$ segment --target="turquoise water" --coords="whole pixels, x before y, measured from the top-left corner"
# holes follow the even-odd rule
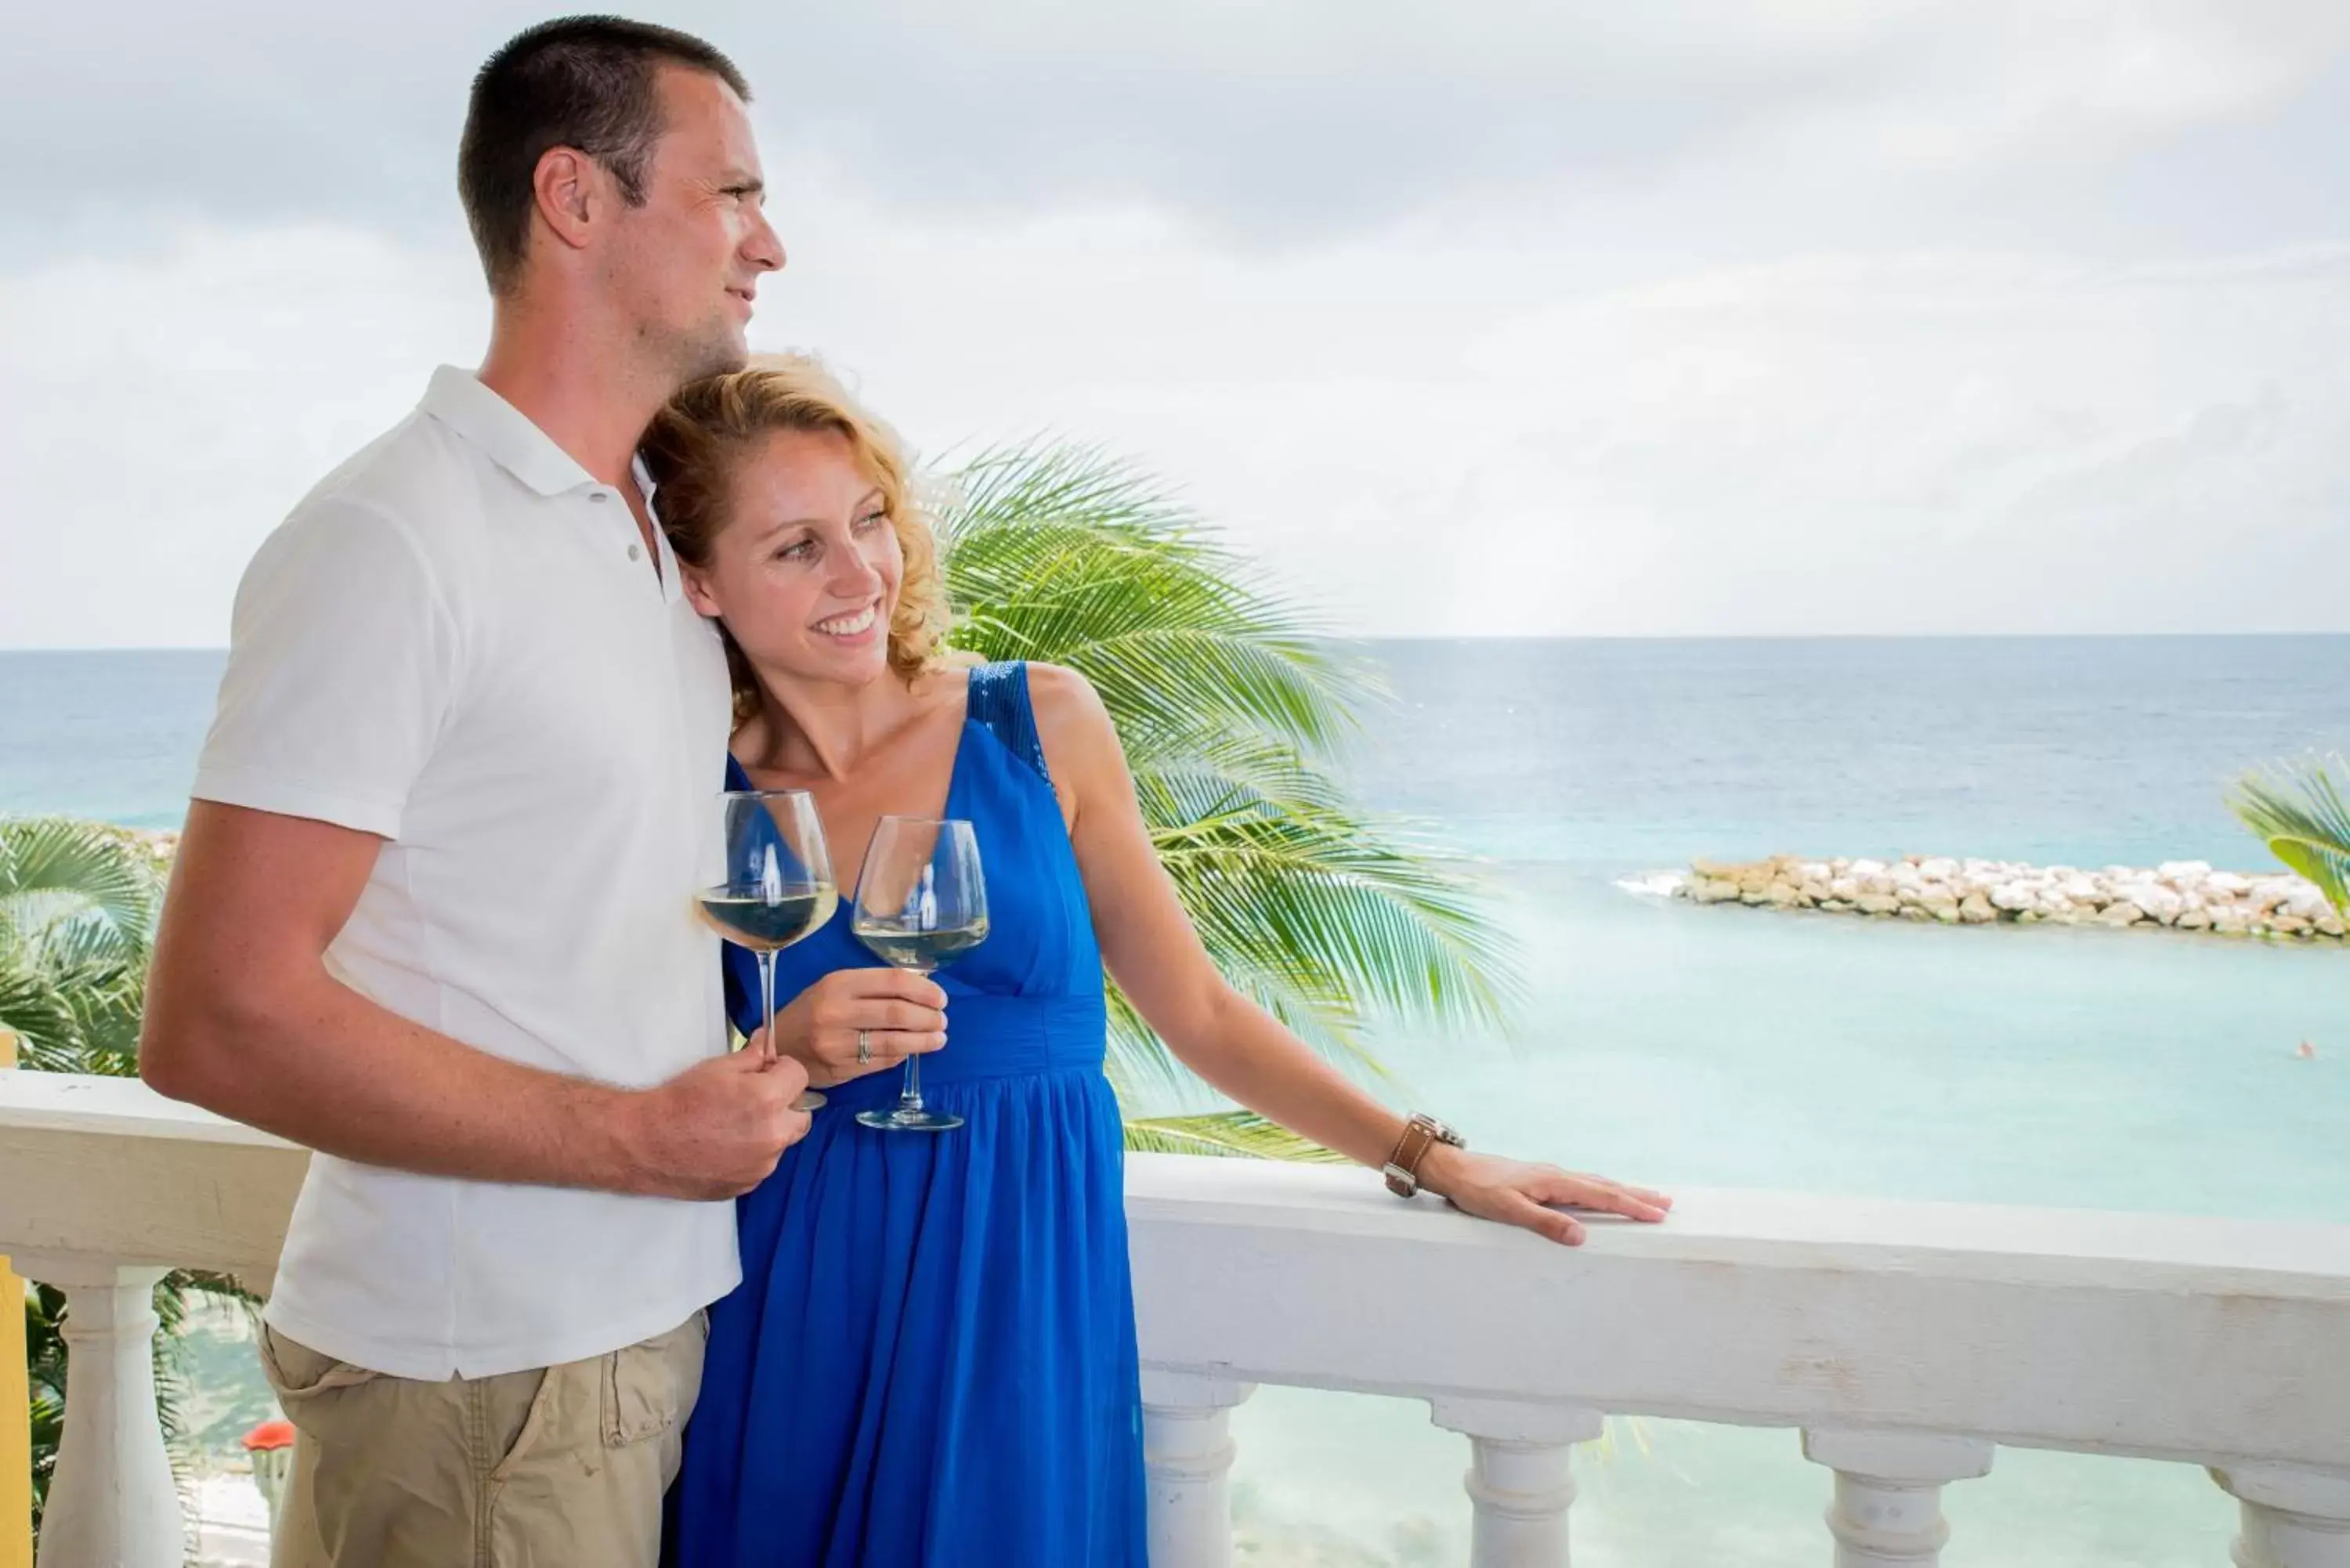
[[[1616,884],[1699,855],[1948,853],[2092,865],[2197,857],[2249,868],[2263,857],[2220,805],[2225,783],[2252,763],[2350,745],[2350,638],[1379,644],[1366,650],[1396,692],[1348,762],[1360,790],[1382,807],[1426,819],[1474,856],[1540,977],[1510,1038],[1460,1044],[1392,1032],[1378,1046],[1421,1102],[1461,1123],[1480,1145],[1650,1181],[2350,1222],[2350,952],[2094,930],[1924,927],[1657,903]],[[1235,1417],[1243,1562],[1455,1563],[1466,1556],[1465,1447],[1411,1403],[1267,1388]],[[208,711],[218,654],[0,656],[0,810],[77,810],[152,826],[175,822]],[[1800,1459],[1793,1433],[1619,1422],[1605,1452],[1579,1459],[1578,1564],[1817,1564],[1829,1478]],[[1950,1490],[1954,1566],[2222,1563],[2233,1509],[2196,1469],[2003,1450],[1991,1478]]]

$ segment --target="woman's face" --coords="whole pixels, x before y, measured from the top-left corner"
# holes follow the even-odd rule
[[[899,593],[904,558],[880,489],[857,462],[847,439],[837,432],[786,431],[771,433],[738,464],[733,476],[729,523],[712,542],[705,568],[683,567],[683,585],[697,610],[722,619],[754,666],[764,670],[810,680],[863,685],[886,672],[889,632]]]

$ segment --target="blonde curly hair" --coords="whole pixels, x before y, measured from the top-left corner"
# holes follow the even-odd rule
[[[730,523],[734,471],[767,434],[783,431],[837,433],[846,440],[858,466],[879,490],[904,560],[899,596],[889,630],[887,657],[891,670],[907,680],[931,665],[951,618],[933,527],[915,494],[909,458],[896,433],[863,408],[818,360],[807,355],[755,356],[745,369],[697,380],[681,389],[656,416],[642,442],[642,456],[656,486],[660,521],[678,558],[691,566],[707,568],[713,542]],[[738,725],[759,711],[761,693],[748,659],[722,623]]]

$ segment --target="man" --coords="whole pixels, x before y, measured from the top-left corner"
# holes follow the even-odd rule
[[[716,812],[730,709],[717,634],[686,602],[633,449],[658,406],[686,380],[741,365],[756,281],[785,260],[767,220],[743,78],[713,47],[671,30],[590,16],[531,28],[492,57],[475,78],[460,153],[460,188],[494,299],[493,339],[480,373],[438,371],[418,410],[323,481],[261,548],[238,591],[232,649],[159,936],[140,1061],[151,1085],[315,1148],[267,1314],[263,1358],[301,1438],[278,1560],[294,1564],[646,1564],[657,1560],[660,1506],[699,1382],[706,1306],[737,1282],[732,1205],[806,1128],[797,1064],[727,1053],[715,942],[692,919],[692,891],[723,877]]]

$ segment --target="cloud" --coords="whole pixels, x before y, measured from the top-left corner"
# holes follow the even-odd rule
[[[1578,633],[2348,628],[2337,585],[2350,576],[2350,382],[2349,13],[2335,5],[1784,0],[1765,7],[1298,5],[895,4],[814,10],[702,6],[663,16],[733,49],[754,75],[788,270],[764,289],[754,343],[818,347],[931,456],[1046,430],[1109,446],[1170,479],[1268,569],[1350,631]],[[218,643],[235,577],[261,536],[319,473],[411,407],[433,363],[477,359],[488,315],[448,176],[467,67],[530,15],[431,0],[399,17],[225,3],[142,16],[54,6],[34,17],[22,89],[0,100],[0,139],[23,146],[0,243],[0,465],[13,483],[0,582],[0,646]]]
[[[2350,47],[2350,14],[2327,0],[2015,0],[1962,7],[1920,0],[1786,0],[1770,6],[1567,5],[1505,0],[1434,8],[1413,0],[1196,0],[1186,5],[1081,0],[877,0],[841,7],[682,5],[661,15],[726,47],[754,78],[772,154],[830,161],[880,200],[923,212],[1155,207],[1229,244],[1317,244],[1503,192],[1553,212],[1639,196],[1657,182],[1721,181],[1730,222],[1754,172],[1823,212],[1869,189],[1930,188],[1945,204],[1994,177],[2056,223],[2081,219],[2073,182],[2199,127],[2252,122],[2316,91]],[[0,143],[43,150],[16,166],[0,233],[19,254],[97,240],[122,245],[124,212],[218,223],[333,219],[437,242],[461,232],[451,175],[467,75],[484,54],[543,12],[501,0],[422,0],[398,12],[225,0],[207,6],[47,6],[16,27],[25,70],[0,101]],[[1930,223],[1935,202],[1879,208]]]
[[[838,193],[809,210],[820,243],[764,292],[756,343],[819,346],[930,459],[1047,430],[1127,453],[1168,480],[1279,580],[1352,632],[1568,634],[2344,629],[2350,493],[2337,437],[2350,423],[2350,246],[2147,265],[2001,254],[1807,255],[1529,295],[1541,256],[1371,245],[1251,260],[1191,248],[1162,222],[1136,217],[972,227],[908,224]],[[259,538],[320,472],[411,407],[432,364],[477,355],[487,315],[462,248],[416,249],[343,229],[184,233],[163,266],[75,264],[0,284],[0,462],[14,479],[8,572],[0,574],[0,647],[218,643],[234,579]]]

